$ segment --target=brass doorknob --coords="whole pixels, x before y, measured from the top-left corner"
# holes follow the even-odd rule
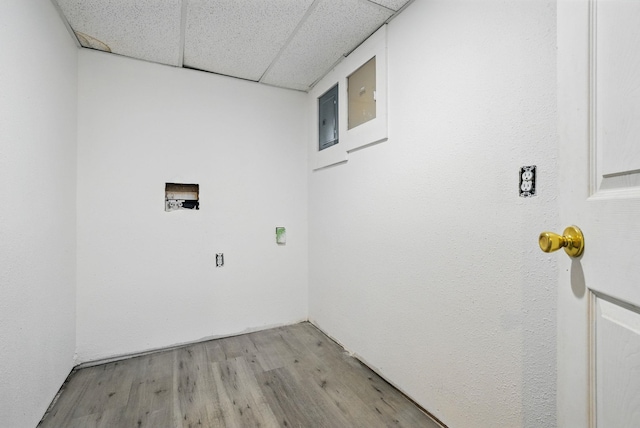
[[[539,237],[539,245],[542,251],[549,253],[564,247],[566,253],[571,257],[578,257],[584,252],[584,237],[581,230],[576,226],[569,226],[564,231],[562,236],[552,232],[542,232]]]

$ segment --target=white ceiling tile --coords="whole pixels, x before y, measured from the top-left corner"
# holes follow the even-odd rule
[[[190,0],[188,4],[184,53],[184,65],[190,67],[258,81],[292,34],[314,0],[275,0],[267,1],[245,0]]]
[[[322,76],[343,56],[351,51],[383,24],[393,14],[391,10],[383,8],[368,1],[358,0],[320,0],[316,8],[302,25],[294,37],[261,81],[268,84],[304,90],[308,90],[311,85]]]
[[[179,66],[181,62],[180,52],[181,36],[181,0],[56,0],[74,31],[83,34],[79,38],[82,44],[89,47],[106,50],[122,55],[155,62]]]
[[[400,9],[411,0],[370,0],[373,2],[390,9],[397,11]]]

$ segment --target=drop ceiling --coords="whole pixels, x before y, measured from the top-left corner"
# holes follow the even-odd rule
[[[307,91],[338,62],[352,51],[382,25],[399,13],[411,0],[51,0],[58,5],[70,28],[81,46],[147,61],[221,74],[286,88]]]

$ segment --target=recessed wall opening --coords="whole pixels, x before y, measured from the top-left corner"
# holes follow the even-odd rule
[[[376,118],[376,57],[374,56],[347,78],[348,84],[348,129],[351,129]]]
[[[186,209],[193,210],[199,210],[199,184],[167,183],[165,185],[165,211],[173,211]]]
[[[318,107],[319,115],[318,119],[319,123],[318,127],[319,131],[319,150],[323,150],[338,143],[339,141],[338,128],[339,124],[338,117],[338,85],[336,84],[318,99]]]

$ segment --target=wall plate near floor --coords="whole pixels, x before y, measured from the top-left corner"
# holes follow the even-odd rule
[[[224,257],[223,253],[216,253],[216,267],[223,267],[224,265]]]

